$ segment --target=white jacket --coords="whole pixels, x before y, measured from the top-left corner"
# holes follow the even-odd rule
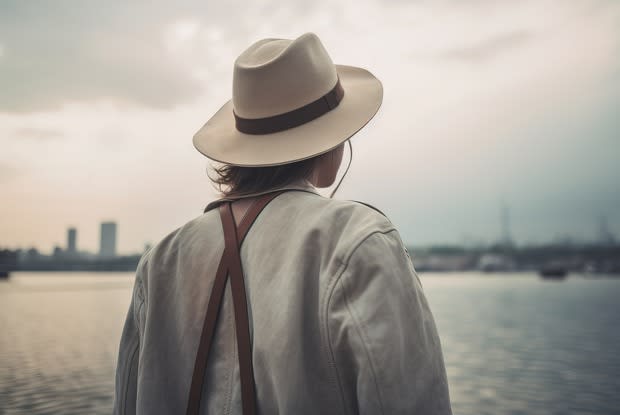
[[[423,290],[405,247],[391,222],[375,210],[357,202],[333,200],[320,196],[310,187],[294,186],[270,203],[255,221],[242,246],[241,256],[246,282],[258,410],[262,414],[451,414],[448,388],[439,337]],[[221,220],[215,202],[208,206],[208,211],[170,234],[143,256],[138,267],[130,306],[121,339],[116,377],[115,414],[184,414],[203,320],[216,269],[224,248]],[[227,286],[205,377],[201,408],[203,414],[241,414],[241,396],[231,294]]]

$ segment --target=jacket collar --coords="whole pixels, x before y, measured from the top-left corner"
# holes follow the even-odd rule
[[[315,187],[310,184],[309,182],[304,180],[305,181],[296,182],[285,186],[274,188],[264,191],[235,196],[225,196],[219,199],[213,201],[208,204],[204,210],[206,212],[218,206],[223,203],[236,200],[258,196],[269,193],[286,190],[295,190],[309,192],[321,196],[318,192]]]

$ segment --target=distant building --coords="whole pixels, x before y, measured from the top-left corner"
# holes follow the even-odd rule
[[[615,245],[615,239],[614,235],[609,226],[607,221],[607,217],[603,215],[599,217],[598,241],[599,245],[604,246],[611,246]]]
[[[112,257],[116,256],[116,248],[117,228],[117,224],[114,222],[101,222],[100,243],[100,248],[99,255],[102,257]]]
[[[5,273],[4,274],[5,279],[8,274],[8,272],[16,269],[18,261],[18,251],[14,251],[6,249],[0,249],[0,277],[2,277],[1,273]]]
[[[24,259],[28,261],[35,261],[39,259],[41,255],[37,249],[33,247],[32,247],[28,249],[25,254]]]
[[[511,230],[510,211],[509,206],[502,202],[500,213],[501,233],[499,241],[499,245],[504,248],[514,248],[514,243],[512,237]]]
[[[77,232],[76,228],[69,228],[67,232],[67,252],[70,254],[75,254],[77,251],[77,246],[76,242],[77,238]]]

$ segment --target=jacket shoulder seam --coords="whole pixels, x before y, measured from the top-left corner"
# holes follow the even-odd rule
[[[356,317],[352,309],[351,309],[345,286],[341,283],[343,295],[345,306],[348,312],[355,324],[356,331],[357,331],[359,336],[362,341],[362,345],[368,361],[371,372],[373,377],[373,381],[377,395],[382,415],[384,412],[384,407],[383,400],[379,386],[376,373],[375,364],[373,361],[372,356],[368,347],[368,340],[365,335],[362,323]]]
[[[142,278],[141,270],[142,269],[138,268],[136,275],[135,285],[136,297],[133,301],[134,301],[133,308],[133,316],[136,326],[136,327],[140,328],[140,320],[139,316],[143,306],[144,306],[146,297],[144,293],[144,288]]]
[[[378,208],[368,203],[362,201],[356,200],[351,200],[351,202],[356,202],[354,203],[360,204],[364,206],[377,212],[383,216],[389,221],[389,219],[387,215],[382,211]]]
[[[336,374],[337,383],[343,405],[346,409],[344,394],[332,345],[329,324],[329,311],[334,294],[335,289],[339,284],[340,280],[347,269],[350,259],[359,247],[372,236],[376,234],[386,234],[397,230],[393,226],[385,230],[376,230],[368,234],[357,242],[341,262],[339,270],[328,284],[327,293],[324,309],[324,322],[328,348],[331,362],[333,362],[333,367]],[[375,385],[377,387],[377,380],[373,368],[372,368]],[[383,404],[377,388],[380,404],[383,411]],[[364,344],[364,348],[366,349],[366,344]]]
[[[360,246],[369,239],[373,236],[377,234],[381,234],[385,235],[392,232],[397,230],[392,226],[386,229],[382,230],[376,230],[371,232],[364,237],[359,240],[344,258],[341,264],[344,268],[339,272],[337,277],[335,278],[336,280],[340,279],[342,275],[348,266],[351,258]]]
[[[129,359],[127,363],[127,370],[126,374],[124,378],[125,382],[123,401],[122,408],[122,414],[127,414],[127,409],[128,391],[131,379],[132,369],[134,360],[139,349],[139,339],[132,348],[132,351]]]

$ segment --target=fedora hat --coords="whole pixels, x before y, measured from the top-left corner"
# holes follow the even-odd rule
[[[352,66],[334,65],[318,36],[312,33],[307,33],[295,39],[262,39],[253,44],[238,57],[234,63],[232,99],[225,103],[199,130],[193,137],[193,143],[197,150],[212,160],[232,165],[254,167],[279,165],[303,160],[329,151],[347,140],[369,122],[377,112],[381,104],[383,95],[381,82],[367,70]]]

